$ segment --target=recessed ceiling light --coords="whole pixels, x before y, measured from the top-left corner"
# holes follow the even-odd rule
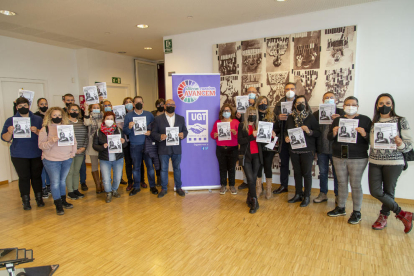
[[[143,28],[142,29],[150,27],[148,25],[144,24],[140,24],[136,26],[139,28]]]
[[[152,47],[146,47],[143,49],[148,50],[152,50]]]
[[[187,16],[187,19],[193,19],[193,16]]]
[[[8,16],[12,16],[16,15],[16,13],[11,11],[5,10],[0,10],[0,13]]]
[[[127,53],[123,51],[121,51],[117,53],[121,54],[125,54]]]

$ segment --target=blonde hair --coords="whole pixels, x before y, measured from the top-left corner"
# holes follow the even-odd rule
[[[53,123],[51,115],[53,111],[57,110],[61,112],[62,120],[62,124],[64,125],[68,124],[68,116],[67,114],[62,108],[58,107],[52,107],[47,110],[45,115],[44,118],[42,126],[44,127],[48,126]]]
[[[272,110],[270,109],[269,104],[268,106],[265,117],[264,118],[265,121],[274,123],[274,114]],[[269,103],[269,101],[267,97],[265,96],[260,96],[257,101],[257,104],[256,104],[258,112],[260,112],[259,110],[259,106],[262,100],[265,99],[266,99],[268,105]]]
[[[88,107],[89,114],[90,113],[92,113],[92,109],[94,105],[98,105],[100,109],[101,113],[103,110],[103,109],[102,105],[98,103],[93,103],[95,104],[90,104]]]
[[[254,129],[257,129],[258,125],[258,112],[256,108],[252,106],[248,107],[245,114],[244,115],[243,125],[243,129],[248,132],[249,130],[249,123],[248,118],[250,114],[251,110],[252,111],[256,114],[256,120],[253,125]]]

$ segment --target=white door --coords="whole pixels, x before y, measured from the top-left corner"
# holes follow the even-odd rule
[[[151,111],[155,109],[155,102],[158,98],[158,90],[157,69],[157,65],[150,63],[138,61],[136,60],[135,66],[136,64],[137,95],[142,96],[144,100],[144,110]]]
[[[113,106],[120,105],[122,105],[124,98],[129,97],[133,97],[130,90],[129,85],[108,85],[107,83],[107,99],[111,102]]]

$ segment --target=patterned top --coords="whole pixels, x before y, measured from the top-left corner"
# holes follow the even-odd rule
[[[375,137],[374,132],[374,126],[371,127],[370,140],[370,147],[369,162],[374,164],[381,165],[404,165],[404,159],[402,153],[409,152],[412,148],[412,138],[411,134],[410,127],[407,120],[402,116],[400,121],[401,125],[401,136],[398,132],[398,134],[401,138],[402,135],[403,144],[395,150],[391,149],[374,149],[374,141]],[[398,123],[398,117],[394,117],[390,118],[380,118],[378,122],[381,123]]]

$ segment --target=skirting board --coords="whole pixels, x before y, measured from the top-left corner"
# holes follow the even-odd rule
[[[6,181],[0,181],[0,185],[8,184],[9,183],[8,180],[4,180]]]
[[[206,190],[219,189],[222,187],[219,185],[215,185],[217,186],[194,186],[182,187],[182,190],[188,191],[193,190]],[[176,190],[175,186],[174,188],[174,192]]]

